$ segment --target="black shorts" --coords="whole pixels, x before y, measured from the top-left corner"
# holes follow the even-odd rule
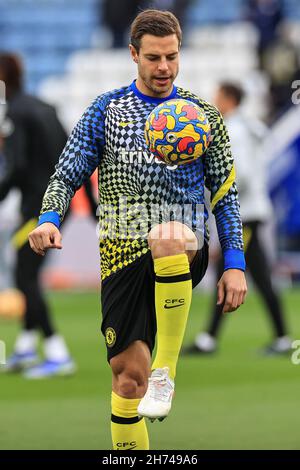
[[[155,296],[154,294],[155,282],[155,276],[152,256],[150,251],[128,266],[103,281],[101,294],[102,312],[103,319],[101,329],[104,336],[107,348],[107,354],[108,362],[113,357],[126,349],[133,342],[137,340],[141,340],[147,343],[152,354],[155,342],[156,330]],[[205,243],[203,248],[198,251],[191,265],[192,284],[193,288],[201,281],[205,274],[208,263],[208,245]]]

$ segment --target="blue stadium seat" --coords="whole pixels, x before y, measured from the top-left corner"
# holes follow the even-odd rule
[[[32,0],[0,0],[0,27],[1,49],[18,53],[23,57],[27,71],[27,85],[31,91],[35,91],[40,81],[50,74],[60,74],[64,72],[66,61],[73,52],[79,49],[89,48],[91,43],[91,37],[98,23],[98,10],[96,11],[97,0],[36,0],[32,3]]]
[[[188,21],[190,25],[195,26],[203,24],[214,23],[224,23],[237,20],[241,18],[241,14],[243,6],[243,0],[230,0],[230,2],[226,2],[226,6],[225,6],[224,0],[203,0],[192,2],[192,3],[188,13]]]

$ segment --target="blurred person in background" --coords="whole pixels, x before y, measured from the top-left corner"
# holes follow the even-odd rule
[[[100,2],[99,7],[102,11],[101,16],[104,25],[108,27],[112,35],[112,48],[122,48],[128,46],[128,36],[127,34],[132,21],[139,11],[150,9],[167,10],[172,12],[178,19],[184,30],[187,9],[192,0],[110,0],[104,0]]]
[[[109,29],[112,35],[112,48],[120,48],[128,46],[128,38],[126,34],[133,19],[136,16],[138,9],[142,2],[141,0],[104,0],[100,2],[99,6],[102,10],[101,16],[105,24]]]
[[[19,199],[19,195],[17,190],[12,190],[10,193],[5,202],[0,203],[0,295],[4,289],[5,290],[12,287],[13,283],[12,266],[12,253],[10,240],[13,232],[18,220],[18,215],[15,213],[18,211]],[[4,134],[3,124],[0,120],[0,185],[2,179],[4,179],[6,168],[3,152],[4,140],[3,136]],[[0,312],[1,310],[1,305],[0,306]],[[1,303],[1,297],[0,302]]]
[[[11,245],[11,238],[13,233],[19,222],[19,215],[20,195],[18,189],[12,189],[4,202],[0,203],[0,316],[9,317],[18,317],[23,315],[25,307],[24,297],[21,292],[14,288],[13,271],[14,261],[14,251]],[[0,120],[0,183],[5,176],[6,168],[5,159],[3,153],[4,137],[10,129],[4,125],[5,108],[5,104],[1,103]]]
[[[285,113],[292,104],[291,95],[292,94],[291,87],[292,83],[300,78],[299,56],[299,52],[292,42],[290,36],[289,24],[285,22],[283,0],[249,0],[246,18],[252,22],[259,33],[258,52],[260,67],[268,75],[269,89],[269,112],[268,121],[270,125],[272,124]]]
[[[263,350],[265,354],[282,354],[290,351],[292,342],[287,333],[281,301],[278,294],[272,285],[271,270],[260,235],[260,229],[263,223],[267,221],[272,213],[272,207],[267,193],[262,159],[259,150],[267,131],[263,123],[246,117],[241,108],[244,95],[242,88],[233,83],[225,82],[218,87],[215,98],[215,104],[224,117],[227,125],[235,162],[237,182],[243,227],[244,248],[247,268],[264,302],[274,330],[274,341]],[[187,354],[198,353],[211,353],[216,351],[217,343],[224,317],[222,313],[222,306],[217,305],[217,295],[215,295],[210,316],[207,332],[200,333],[196,336],[194,344],[184,349],[183,353]],[[216,252],[213,257],[216,261],[216,278],[219,279],[223,269],[223,264],[220,253]]]
[[[287,41],[282,40],[274,45],[269,52],[265,66],[265,70],[268,75],[269,83],[269,122],[271,126],[273,124],[279,119],[293,106],[292,95],[293,90],[292,85],[295,82],[300,80],[300,69],[299,54],[298,50]]]
[[[248,0],[246,19],[252,22],[259,34],[258,51],[260,67],[264,69],[267,56],[270,49],[278,39],[278,29],[283,19],[283,11],[282,0]]]
[[[24,374],[26,378],[40,378],[55,375],[62,375],[73,374],[76,368],[63,337],[58,334],[51,317],[48,304],[44,295],[39,276],[46,257],[37,256],[31,249],[28,242],[28,234],[36,225],[44,192],[57,160],[67,141],[67,135],[61,124],[53,107],[38,99],[25,93],[23,89],[23,67],[18,56],[8,53],[1,53],[0,58],[0,78],[6,85],[7,108],[5,118],[5,126],[10,130],[3,140],[3,153],[6,169],[4,175],[0,181],[0,201],[4,200],[12,188],[18,188],[21,194],[21,204],[20,211],[21,219],[20,226],[14,235],[13,242],[16,252],[15,285],[24,294],[26,301],[26,306],[22,331],[18,336],[14,347],[14,351],[3,370],[7,371],[21,371],[25,369]],[[39,364],[37,352],[38,336],[39,331],[43,336],[43,341],[45,360]],[[89,187],[87,193],[90,201],[92,193]],[[97,205],[94,200],[92,210],[96,212]]]
[[[182,30],[184,31],[186,20],[186,16],[189,5],[196,0],[143,0],[139,3],[141,3],[141,8],[144,9],[151,8],[161,10],[167,10],[172,12],[178,19],[181,25]]]

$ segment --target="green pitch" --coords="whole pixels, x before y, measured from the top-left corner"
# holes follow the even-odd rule
[[[258,349],[269,341],[271,334],[267,318],[257,297],[253,294],[248,296],[246,305],[227,319],[219,353],[212,357],[185,357],[180,359],[176,384],[176,395],[171,415],[162,423],[148,423],[151,449],[300,449],[299,403],[300,389],[300,367],[292,364],[290,358],[263,357],[258,354]],[[50,293],[49,298],[54,310],[56,323],[66,338],[79,367],[77,375],[71,378],[59,378],[38,382],[29,382],[16,375],[0,375],[0,449],[110,449],[110,371],[106,361],[105,349],[100,331],[100,314],[98,293]],[[186,345],[198,330],[199,326],[205,324],[210,297],[206,294],[195,294],[185,340]],[[300,339],[300,290],[285,292],[284,300],[288,313],[289,325],[295,339]],[[14,323],[0,320],[0,339],[7,343],[7,350],[11,349],[18,326]]]

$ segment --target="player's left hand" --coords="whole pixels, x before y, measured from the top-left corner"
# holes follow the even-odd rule
[[[217,305],[223,305],[222,313],[232,312],[239,308],[244,302],[247,291],[247,285],[244,272],[238,269],[227,269],[223,274],[217,285],[217,290],[218,296]]]

